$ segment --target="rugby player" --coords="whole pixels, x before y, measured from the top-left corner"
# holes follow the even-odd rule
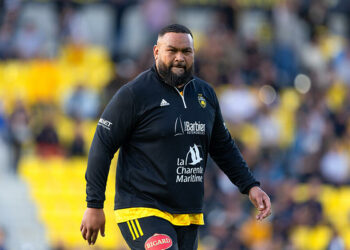
[[[259,211],[257,219],[262,220],[271,214],[271,206],[269,196],[259,187],[260,183],[254,178],[224,123],[216,95],[212,87],[201,79],[193,75],[194,54],[193,37],[191,31],[185,26],[174,24],[162,29],[159,33],[157,43],[153,48],[155,65],[122,87],[113,97],[105,109],[98,123],[89,154],[86,175],[87,208],[84,214],[80,229],[83,237],[90,245],[95,243],[99,232],[104,237],[105,217],[103,209],[106,184],[110,163],[115,153],[119,148],[119,153],[116,180],[115,211],[116,220],[124,238],[131,249],[198,249],[198,227],[204,224],[203,211],[204,174],[207,160],[209,154],[228,177],[239,189],[241,193],[248,194],[251,201]]]

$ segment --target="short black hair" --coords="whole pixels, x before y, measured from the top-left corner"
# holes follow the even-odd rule
[[[193,38],[192,32],[185,26],[180,24],[171,24],[163,28],[159,31],[158,36],[160,37],[166,34],[167,33],[172,33],[170,32],[179,33],[191,34],[189,35]]]

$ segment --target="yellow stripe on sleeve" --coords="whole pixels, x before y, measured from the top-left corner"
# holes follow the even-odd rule
[[[136,229],[134,222],[131,220],[130,223],[131,221],[132,228],[133,228],[136,235],[136,238],[139,238],[139,235]]]
[[[143,236],[143,232],[139,223],[138,219],[136,219],[135,222],[138,229],[140,233],[140,236]]]
[[[136,239],[131,227],[130,223],[131,222],[127,221],[127,224],[129,228],[131,235],[132,233],[133,240],[135,240]]]

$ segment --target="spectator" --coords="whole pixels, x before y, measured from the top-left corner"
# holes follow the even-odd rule
[[[237,87],[228,89],[220,96],[220,102],[223,115],[226,121],[236,124],[246,121],[254,116],[258,110],[258,103],[256,98],[249,89],[248,89],[242,85]]]
[[[6,115],[4,110],[4,106],[2,101],[0,99],[0,138],[2,138],[4,136],[5,130],[7,126]]]
[[[332,232],[332,239],[331,239],[329,244],[327,248],[327,250],[345,250],[345,244],[344,239],[340,236],[338,231],[333,227],[335,226],[331,226]]]
[[[321,172],[323,177],[327,182],[338,185],[344,184],[348,183],[349,179],[349,173],[350,169],[349,168],[350,164],[348,155],[346,151],[342,147],[340,143],[335,141],[336,142],[331,143],[327,151],[324,155],[321,160]]]
[[[62,150],[60,145],[59,142],[58,133],[57,135],[56,129],[54,125],[53,120],[47,117],[41,130],[37,136],[36,138],[37,148],[37,152],[39,156],[45,156],[43,157],[49,156],[62,155]]]
[[[0,27],[0,59],[5,59],[10,58],[13,54],[12,49],[13,29],[12,25],[8,22],[6,22],[1,26]]]
[[[15,38],[14,44],[15,48],[15,52],[19,58],[27,59],[41,56],[43,47],[44,37],[43,33],[39,30],[37,25],[31,20],[26,20],[23,25],[19,30]]]
[[[72,157],[77,156],[84,156],[86,155],[85,148],[85,143],[82,128],[81,122],[76,120],[74,128],[74,138],[72,144],[71,144],[68,152],[68,156]]]
[[[334,66],[338,76],[339,76],[342,81],[348,85],[350,84],[350,73],[348,69],[349,69],[350,65],[350,42],[348,42],[344,48],[344,50],[339,53],[336,57],[334,62]]]
[[[5,236],[6,236],[4,231],[0,226],[0,250],[6,250],[5,243],[5,238],[6,240]]]
[[[114,74],[111,80],[108,82],[103,90],[102,95],[101,106],[104,107],[121,86],[122,86],[137,75],[137,68],[136,64],[133,60],[129,59],[126,59],[116,64],[115,68],[114,69]]]
[[[74,8],[72,4],[68,4],[63,6],[61,16],[61,27],[60,31],[61,31],[60,37],[62,38],[64,42],[71,43],[79,45],[86,44],[88,41],[89,35],[88,24],[84,18],[83,20],[82,13],[76,8]]]
[[[99,99],[96,93],[91,90],[87,89],[83,84],[78,84],[72,93],[68,94],[68,96],[64,102],[64,109],[66,113],[71,117],[75,119],[92,119],[96,118],[98,113],[99,107]]]
[[[152,40],[149,42],[153,42],[156,35],[160,29],[168,24],[172,21],[174,13],[174,2],[171,0],[151,0],[147,1],[143,1],[142,11],[144,19],[148,29],[149,30],[151,31],[150,37],[148,37]],[[157,12],[157,15],[153,14]]]
[[[12,158],[12,167],[15,173],[17,173],[18,166],[19,162],[22,152],[22,146],[31,139],[31,131],[29,127],[29,115],[22,101],[18,100],[15,105],[14,109],[9,119],[9,129],[8,138],[13,157]]]

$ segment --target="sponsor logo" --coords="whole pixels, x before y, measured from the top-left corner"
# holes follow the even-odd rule
[[[175,132],[175,136],[187,134],[194,134],[205,135],[205,128],[206,124],[202,123],[199,121],[192,122],[186,121],[182,121],[181,117],[177,117],[175,123],[175,129],[174,127]]]
[[[144,246],[146,250],[161,250],[170,248],[173,245],[172,240],[168,235],[164,234],[154,234],[154,235],[147,239]]]
[[[195,165],[199,163],[203,160],[200,155],[199,149],[197,145],[195,143],[193,147],[190,147],[188,154],[187,152],[186,160],[186,164],[187,164],[189,156],[190,154],[192,162],[188,164],[191,165]]]
[[[102,119],[101,117],[98,123],[98,125],[103,127],[109,130],[110,130],[110,128],[113,123],[110,122],[110,121]]]
[[[206,106],[207,104],[205,99],[202,94],[198,94],[198,101],[200,105],[202,108],[206,108]]]
[[[197,164],[202,162],[203,161],[203,157],[201,148],[202,147],[195,144],[192,146],[190,146],[189,150],[187,153],[185,158],[177,158],[176,178],[176,182],[182,182],[180,183],[191,182],[203,182],[203,176],[204,170],[202,166]]]
[[[164,99],[163,98],[160,104],[161,107],[165,106],[169,106],[170,104]]]

